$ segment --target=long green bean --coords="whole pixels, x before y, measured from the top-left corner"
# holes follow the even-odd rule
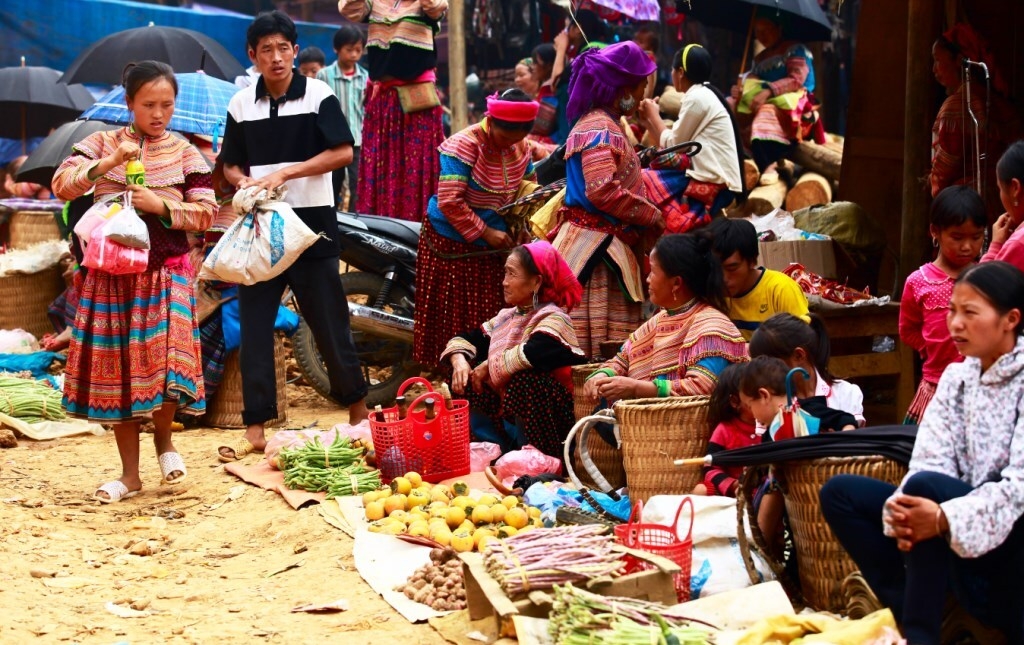
[[[47,420],[61,420],[66,418],[66,414],[62,406],[62,396],[60,392],[40,382],[22,378],[7,376],[0,376],[0,412],[30,423]]]
[[[368,469],[363,461],[364,449],[353,447],[350,439],[339,435],[331,445],[326,447],[317,438],[299,448],[281,450],[280,461],[284,474],[285,485],[291,489],[301,489],[311,492],[327,492],[329,498],[341,496],[360,494],[381,487],[380,471]]]

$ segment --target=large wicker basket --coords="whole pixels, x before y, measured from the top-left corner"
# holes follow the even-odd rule
[[[613,406],[619,424],[623,449],[623,461],[631,502],[642,501],[646,503],[651,496],[662,494],[688,494],[699,483],[701,476],[700,469],[682,469],[674,466],[674,459],[704,457],[711,433],[708,424],[708,396],[640,399],[620,401]]]
[[[228,353],[221,383],[213,400],[209,402],[204,422],[210,426],[225,428],[244,428],[245,424],[242,417],[242,411],[244,407],[242,393],[242,382],[238,350]],[[283,340],[275,335],[274,352],[278,416],[264,424],[268,427],[280,426],[286,422],[288,402],[286,383],[286,357]]]
[[[828,480],[839,474],[852,474],[870,477],[898,485],[907,472],[907,465],[881,456],[861,456],[857,457],[834,457],[806,460],[787,461],[776,465],[775,476],[783,492],[792,536],[796,549],[801,592],[807,605],[816,610],[843,612],[847,605],[842,589],[842,582],[858,568],[835,537],[820,510],[819,491]]]
[[[625,471],[623,465],[622,450],[611,445],[604,441],[597,432],[592,432],[586,437],[591,459],[610,484],[616,489],[626,486]],[[574,389],[574,413],[577,420],[593,413],[595,407],[593,403],[585,398],[583,393],[586,379],[593,371],[599,368],[600,364],[575,365],[572,369],[572,378]],[[574,450],[573,463],[574,470],[585,485],[593,487],[595,483],[590,478],[585,469],[580,456],[579,446]]]
[[[48,317],[48,307],[65,287],[60,265],[31,274],[13,273],[0,277],[0,328],[5,330],[22,329],[40,338],[55,331]]]
[[[61,239],[60,230],[55,219],[55,213],[46,211],[18,211],[12,215],[9,223],[10,245],[11,249],[23,249],[41,242]]]

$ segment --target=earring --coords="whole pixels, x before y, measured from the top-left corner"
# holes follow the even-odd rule
[[[932,239],[933,244],[933,248],[939,248],[939,243],[938,239],[933,237],[933,241]]]
[[[539,305],[539,290],[535,290],[532,295],[532,299],[533,309],[537,309]]]

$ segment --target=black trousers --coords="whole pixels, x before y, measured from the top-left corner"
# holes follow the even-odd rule
[[[941,537],[917,543],[908,554],[899,552],[895,539],[883,535],[882,514],[884,502],[895,490],[895,486],[875,479],[852,475],[838,475],[827,482],[820,492],[822,512],[839,541],[857,564],[865,578],[881,602],[892,610],[910,645],[939,644],[944,601],[951,590],[963,607],[981,621],[1004,630],[1012,644],[1023,642],[1024,595],[1019,585],[1024,570],[1024,520],[1018,520],[1006,541],[994,550],[977,558],[960,558]],[[918,472],[905,483],[903,493],[926,498],[939,503],[967,495],[973,489],[968,484],[940,473]]]
[[[367,395],[367,386],[357,357],[350,326],[347,301],[339,274],[339,260],[337,256],[324,258],[300,258],[283,273],[270,281],[239,287],[239,311],[241,323],[241,344],[239,352],[243,389],[243,420],[246,425],[260,424],[278,416],[273,335],[277,310],[286,286],[291,286],[304,319],[309,326],[318,349],[326,365],[331,387],[331,398],[344,407],[361,400]]]

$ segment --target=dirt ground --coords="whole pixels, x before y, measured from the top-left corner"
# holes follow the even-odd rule
[[[0,643],[21,643],[317,643],[329,636],[340,636],[346,644],[393,642],[429,645],[445,642],[428,624],[410,625],[361,580],[352,560],[352,539],[324,522],[314,507],[295,512],[276,494],[240,483],[216,459],[216,447],[237,432],[205,428],[176,433],[175,445],[188,464],[188,481],[176,486],[162,486],[150,435],[141,435],[143,493],[118,504],[100,505],[90,499],[97,486],[120,475],[113,435],[76,437],[47,442],[21,441],[19,447],[0,451],[0,542],[4,556],[0,568]],[[347,413],[322,400],[311,389],[291,387],[288,427],[304,427],[316,420],[322,429],[347,420]],[[348,600],[348,612],[328,614],[291,613],[294,606]],[[113,614],[109,602],[115,611],[142,610],[149,615],[122,617]],[[302,566],[270,575],[298,562]],[[254,464],[262,454],[245,458]]]

